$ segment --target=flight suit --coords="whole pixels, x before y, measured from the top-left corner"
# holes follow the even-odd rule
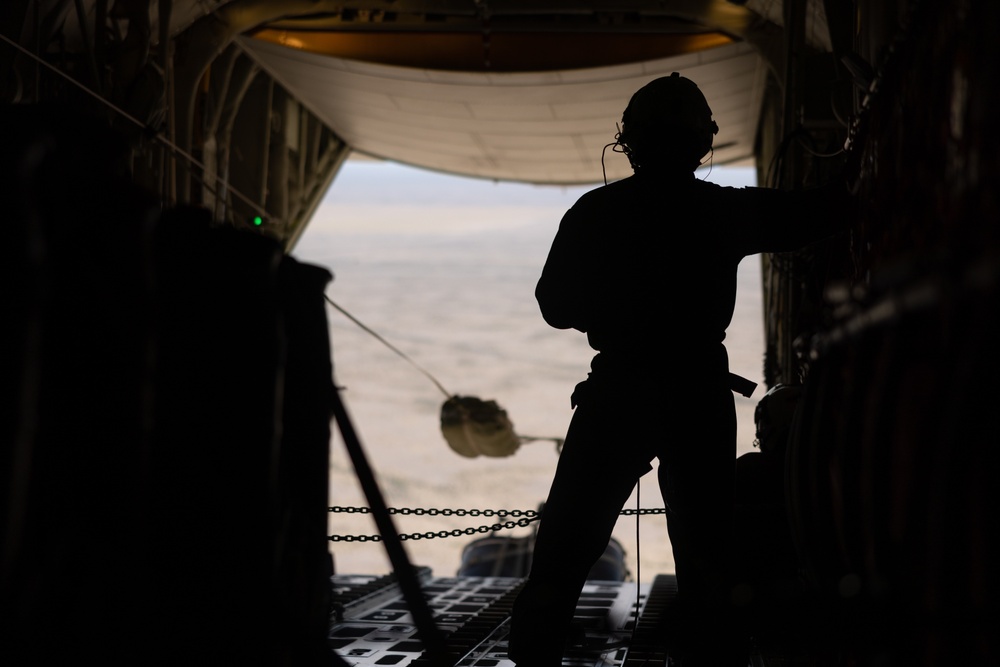
[[[659,458],[658,480],[667,511],[667,526],[675,558],[678,593],[688,627],[681,633],[695,645],[711,642],[712,626],[728,606],[736,439],[736,415],[723,340],[734,311],[738,263],[747,255],[791,250],[833,233],[842,224],[832,190],[789,192],[756,188],[728,188],[698,180],[690,170],[640,170],[631,177],[585,193],[563,217],[535,291],[542,315],[552,327],[584,331],[596,354],[588,378],[577,386],[572,398],[575,409],[539,525],[530,575],[513,608],[509,655],[520,667],[559,665],[579,594],[591,567],[605,550],[620,511],[639,477],[651,470],[652,458]]]

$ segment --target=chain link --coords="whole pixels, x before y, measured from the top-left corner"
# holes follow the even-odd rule
[[[641,508],[639,509],[625,509],[621,510],[620,515],[623,516],[646,515],[657,515],[666,513],[666,508]]]
[[[469,516],[476,517],[509,516],[514,517],[537,518],[540,514],[535,510],[522,510],[458,509],[412,508],[398,508],[391,507],[387,508],[389,514],[424,516]],[[327,508],[330,513],[354,513],[367,514],[371,513],[371,509],[367,507],[348,507],[335,506]]]
[[[499,516],[522,517],[515,521],[509,520],[502,523],[459,529],[403,534],[399,535],[400,541],[468,536],[527,526],[541,517],[536,510],[445,509],[422,508],[387,508],[389,514],[420,516],[457,516],[488,517]],[[328,540],[332,542],[382,542],[382,535],[374,535],[329,535]],[[665,514],[665,508],[622,509],[620,515],[625,516]],[[330,513],[371,514],[371,509],[367,507],[350,507],[335,506],[327,508]]]

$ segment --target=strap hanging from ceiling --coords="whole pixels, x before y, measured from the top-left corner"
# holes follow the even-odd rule
[[[484,69],[491,69],[491,64],[490,44],[491,40],[491,26],[490,19],[491,15],[487,0],[474,0],[477,8],[477,12],[480,16],[482,23],[483,53],[484,61]]]

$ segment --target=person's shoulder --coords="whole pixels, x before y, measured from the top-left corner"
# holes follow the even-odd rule
[[[752,186],[738,186],[724,185],[699,178],[692,180],[692,186],[701,190],[724,196],[742,197],[747,196],[755,196],[755,193],[766,189]]]
[[[622,201],[627,199],[634,195],[638,185],[634,176],[623,179],[599,186],[582,194],[575,202],[570,210],[572,212],[581,212],[620,206]]]
[[[599,186],[584,193],[577,201],[580,202],[589,202],[602,201],[610,198],[614,198],[636,189],[639,185],[638,179],[633,175],[610,183]]]

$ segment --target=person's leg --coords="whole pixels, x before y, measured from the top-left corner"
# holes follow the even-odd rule
[[[608,426],[607,409],[600,406],[579,406],[572,420],[549,494],[544,506],[535,544],[530,575],[513,606],[508,655],[520,667],[551,667],[560,663],[577,601],[591,567],[605,551],[621,509],[639,477],[650,469],[648,462],[623,453],[620,448],[629,446],[620,433]]]
[[[695,393],[701,400],[690,405],[686,413],[693,428],[686,440],[667,443],[661,453],[658,474],[661,491],[667,510],[667,526],[674,554],[679,598],[684,626],[682,634],[692,651],[714,653],[712,660],[721,665],[721,653],[730,651],[726,644],[733,633],[730,604],[731,568],[733,553],[733,497],[735,478],[736,419],[732,393],[726,388]]]

